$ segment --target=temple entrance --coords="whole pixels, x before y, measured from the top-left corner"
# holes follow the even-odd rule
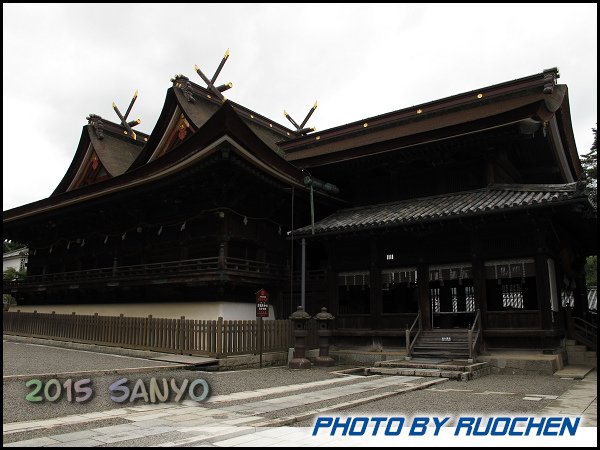
[[[429,294],[431,309],[431,327],[444,329],[455,328],[466,328],[472,325],[476,312],[474,291],[471,266],[467,264],[457,264],[453,265],[435,266],[430,267]]]

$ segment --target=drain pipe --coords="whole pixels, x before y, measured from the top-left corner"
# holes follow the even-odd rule
[[[310,186],[310,197],[311,219],[311,230],[313,235],[315,234],[314,217],[314,188],[318,189],[328,193],[335,194],[339,194],[339,188],[331,183],[326,183],[309,175],[304,178],[304,183],[306,186]],[[306,310],[305,299],[306,272],[306,239],[302,237],[301,244],[302,251],[301,274],[301,305],[304,310]]]
[[[306,239],[302,237],[301,242],[301,305],[304,310],[306,310],[305,299],[305,287],[306,265]]]
[[[331,183],[327,183],[312,177],[313,176],[309,175],[304,178],[304,183],[306,186],[310,186],[310,196],[311,218],[311,226],[312,234],[315,235],[314,220],[314,190],[315,188],[334,195],[339,193],[339,188]]]

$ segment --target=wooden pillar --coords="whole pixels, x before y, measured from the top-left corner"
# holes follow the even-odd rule
[[[482,255],[482,245],[481,240],[477,235],[473,234],[471,238],[472,261],[472,272],[475,301],[475,308],[480,310],[482,323],[482,328],[486,328],[487,299],[486,296],[487,291],[486,286],[486,274],[485,267]]]
[[[419,307],[421,314],[422,324],[424,329],[427,330],[431,329],[431,307],[429,293],[429,265],[422,262],[417,265],[417,279],[418,299]]]
[[[338,287],[337,267],[335,249],[335,242],[330,239],[327,242],[327,252],[328,256],[327,261],[327,283],[328,311],[335,316],[337,316],[339,310]]]
[[[218,265],[220,269],[225,269],[228,252],[228,241],[221,241],[219,245]]]
[[[371,323],[371,329],[381,329],[382,295],[381,270],[378,260],[378,243],[376,237],[371,237],[370,242],[370,301]]]
[[[589,309],[587,294],[587,290],[585,272],[585,258],[581,258],[575,262],[573,269],[576,274],[575,280],[576,286],[574,290],[574,299],[573,316],[587,320],[587,317]]]
[[[548,266],[548,250],[546,242],[546,238],[544,230],[536,229],[536,253],[535,258],[536,284],[541,327],[543,329],[552,329],[552,324],[550,281]]]

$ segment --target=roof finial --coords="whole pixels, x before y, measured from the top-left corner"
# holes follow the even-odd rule
[[[219,75],[230,54],[229,49],[227,49],[221,61],[212,78],[209,80],[200,69],[198,65],[194,65],[194,69],[207,85],[209,90],[218,98],[224,102],[225,98],[221,93],[229,89],[233,86],[231,82],[215,87],[214,83]]]
[[[299,135],[305,135],[310,132],[315,131],[315,127],[304,128],[308,120],[317,108],[317,101],[315,101],[314,105],[309,111],[307,115],[299,126],[292,117],[284,109],[284,116],[293,124],[296,129],[295,133]]]
[[[126,129],[125,134],[129,134],[135,141],[137,137],[136,133],[131,129],[140,123],[142,121],[139,119],[132,121],[127,122],[127,118],[138,96],[138,91],[136,90],[124,116],[123,116],[114,101],[112,104],[112,106],[119,118],[122,126]]]

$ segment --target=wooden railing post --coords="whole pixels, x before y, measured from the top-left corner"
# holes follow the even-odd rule
[[[473,357],[473,353],[472,334],[473,332],[471,328],[469,328],[468,331],[468,336],[469,354],[469,360],[472,361]]]
[[[216,356],[218,357],[222,357],[224,353],[223,352],[223,317],[218,317],[217,323],[216,334]]]
[[[151,328],[152,319],[152,315],[148,315],[148,316],[146,320],[146,346],[152,348],[153,346],[152,332]]]
[[[179,345],[178,349],[180,354],[183,354],[185,347],[185,343],[184,341],[185,337],[184,328],[185,320],[185,316],[181,316],[179,322],[178,320],[179,334]]]
[[[410,357],[410,332],[407,323],[405,331],[406,341],[406,356],[409,357]]]

